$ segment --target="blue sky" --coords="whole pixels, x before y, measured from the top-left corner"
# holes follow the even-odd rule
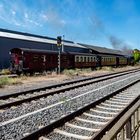
[[[65,35],[65,39],[74,41],[75,42],[88,43],[86,44],[98,45],[106,47],[112,48],[110,39],[112,36],[117,43],[117,45],[114,45],[114,48],[120,48],[127,45],[132,48],[140,48],[140,29],[139,31],[140,23],[140,0],[0,0],[0,28],[2,28],[35,34],[53,37],[56,37],[60,35]]]

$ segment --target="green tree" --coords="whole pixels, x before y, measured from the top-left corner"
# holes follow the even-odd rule
[[[140,61],[140,51],[138,49],[134,49],[133,53],[134,59],[135,63],[136,62]]]

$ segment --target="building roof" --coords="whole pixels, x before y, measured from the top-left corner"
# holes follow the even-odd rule
[[[42,36],[30,34],[28,33],[23,33],[15,31],[8,30],[4,29],[0,29],[0,37],[10,38],[15,39],[25,40],[29,41],[40,42],[44,43],[57,44],[57,40],[54,38]],[[77,44],[71,41],[65,40],[64,41],[64,45],[67,46],[76,47],[83,48],[87,48],[79,44]]]
[[[122,55],[126,55],[124,54],[123,53],[123,52],[119,50],[116,50],[103,47],[96,46],[90,45],[79,43],[77,43],[84,46],[90,49],[91,49],[97,53],[107,54],[111,54]]]

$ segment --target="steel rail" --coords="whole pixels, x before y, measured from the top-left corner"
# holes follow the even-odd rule
[[[100,75],[98,76],[94,76],[82,79],[81,79],[70,81],[63,83],[62,83],[51,85],[48,86],[35,89],[33,89],[21,92],[18,92],[6,95],[1,96],[0,99],[6,99],[11,97],[15,97],[23,94],[25,95],[31,92],[40,92],[38,91],[54,88],[64,86],[70,84],[81,82],[86,81],[84,80],[89,80],[93,79],[102,78],[104,77],[113,75],[118,74],[125,73],[126,72],[127,73],[128,71],[128,75],[130,73],[136,72],[140,70],[140,68],[136,68],[136,69],[127,70],[118,72],[114,72],[109,74]]]
[[[138,82],[140,82],[140,80],[135,80],[137,81],[133,82],[132,83],[125,86],[124,87],[117,90],[104,97],[102,97],[102,98],[87,105],[68,115],[66,115],[58,120],[36,131],[21,139],[22,140],[29,140],[33,139],[36,140],[44,134],[46,135],[53,131],[53,129],[54,129],[61,126],[65,123],[75,118],[75,117],[80,115],[91,108],[95,107],[96,105],[101,103],[110,98],[116,95],[137,83]],[[140,96],[139,96],[133,100],[122,112],[121,110],[121,113],[110,122],[113,122],[119,119],[129,108],[129,107],[133,106],[134,103],[139,100]],[[106,127],[110,128],[111,127],[107,125]],[[100,132],[104,134],[105,132],[103,133],[102,131]],[[100,138],[99,136],[98,138]]]
[[[87,81],[87,78],[85,82],[86,83],[79,83],[76,81],[77,84],[75,85],[69,85],[68,87],[64,87],[60,89],[57,89],[54,91],[47,92],[39,95],[36,95],[32,97],[30,97],[23,99],[12,102],[7,103],[3,104],[0,105],[0,109],[1,109],[9,107],[18,105],[25,102],[30,102],[30,101],[38,99],[42,97],[46,97],[50,95],[59,94],[57,93],[63,92],[74,89],[74,88],[78,88],[79,87],[88,85],[93,83],[100,82],[104,80],[106,80],[120,76],[135,72],[139,71],[139,69],[137,70],[135,70],[124,73],[124,72],[119,73],[119,76],[118,73],[114,73],[116,74],[114,75],[115,74],[107,75],[111,77],[105,77],[105,76],[104,74],[103,79],[102,76],[98,76],[100,77],[99,78],[101,77],[101,78],[101,79],[94,79],[96,80],[91,81]],[[58,85],[61,85],[62,86],[66,85],[66,83],[62,84],[63,85],[60,84]],[[37,91],[41,89],[36,89],[38,90],[34,90],[32,91]],[[45,89],[44,87],[42,90]],[[82,81],[84,81],[83,78]],[[78,81],[82,82],[79,80],[78,80]],[[92,79],[94,78],[89,78]],[[72,82],[67,82],[70,83]]]

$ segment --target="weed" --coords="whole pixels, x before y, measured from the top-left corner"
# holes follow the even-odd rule
[[[21,84],[22,83],[20,79],[14,78],[13,78],[4,77],[0,78],[0,88],[4,87],[6,85],[10,85]]]
[[[8,69],[2,69],[0,73],[3,75],[11,74],[10,70]]]

